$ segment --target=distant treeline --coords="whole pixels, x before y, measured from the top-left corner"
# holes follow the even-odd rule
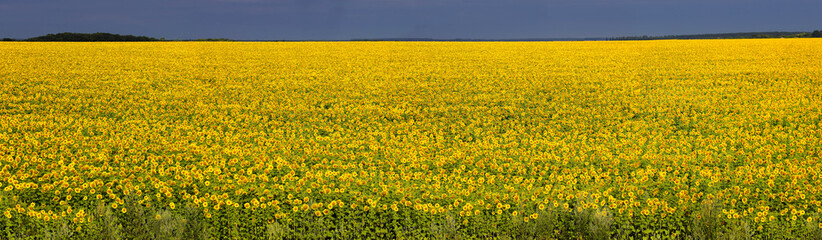
[[[229,41],[233,41],[235,40],[224,38],[205,38],[205,39],[187,40],[184,41],[214,41],[218,42]]]
[[[102,41],[121,42],[146,41],[161,41],[159,39],[143,36],[123,35],[107,33],[77,33],[63,32],[65,33],[49,34],[42,36],[25,39],[22,41],[36,41],[59,42],[98,42]]]
[[[96,33],[77,33],[63,32],[65,33],[50,34],[21,40],[9,38],[3,38],[2,41],[32,41],[55,42],[125,42],[148,41],[166,41],[165,37],[159,39],[145,36],[123,35],[108,33],[104,33],[100,32]],[[203,38],[205,39],[187,40],[173,40],[176,41],[234,41],[226,38]]]
[[[731,39],[754,38],[822,38],[822,30],[816,30],[812,32],[755,32],[733,33],[705,34],[683,35],[649,36],[636,36],[601,38],[543,38],[515,39],[444,39],[422,38],[391,38],[369,39],[353,39],[348,41],[580,41],[603,40],[650,40],[673,39]],[[64,33],[50,34],[21,40],[9,38],[2,38],[2,41],[38,41],[61,42],[98,42],[105,41],[120,42],[143,41],[166,41],[166,38],[155,38],[143,36],[123,35],[107,33],[74,33],[66,32]],[[206,39],[184,40],[171,40],[174,41],[233,41],[235,40],[224,38],[204,38]]]
[[[817,30],[812,32],[754,32],[732,33],[708,34],[680,35],[654,36],[633,36],[623,37],[609,38],[606,40],[650,40],[673,39],[732,39],[755,38],[810,38],[808,37],[818,38],[822,37],[822,31]]]

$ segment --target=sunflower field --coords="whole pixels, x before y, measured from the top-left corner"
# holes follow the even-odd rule
[[[822,239],[822,39],[759,39],[572,42],[282,42],[0,43],[0,212],[0,239],[556,239]]]

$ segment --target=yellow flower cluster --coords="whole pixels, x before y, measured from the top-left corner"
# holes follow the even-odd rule
[[[163,209],[198,208],[208,215],[228,208],[266,212],[259,218],[288,219],[298,214],[324,217],[339,211],[414,211],[424,214],[450,213],[464,217],[485,214],[536,220],[546,210],[610,212],[616,220],[688,218],[707,200],[720,204],[724,218],[749,220],[760,226],[782,221],[814,221],[822,211],[822,61],[822,41],[813,39],[620,42],[414,43],[389,42],[291,43],[0,43],[0,208],[6,218],[31,217],[47,221],[62,218],[88,222],[84,209],[99,203],[126,214],[127,201]]]

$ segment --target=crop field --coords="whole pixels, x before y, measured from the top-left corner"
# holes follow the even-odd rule
[[[363,239],[796,239],[822,239],[822,39],[761,39],[757,40],[700,40],[577,42],[216,42],[94,43],[0,43],[0,213],[0,239]]]

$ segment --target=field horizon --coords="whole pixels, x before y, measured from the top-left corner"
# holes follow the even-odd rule
[[[267,39],[242,39],[218,38],[170,39],[144,36],[124,35],[100,32],[94,33],[74,33],[70,32],[52,33],[36,37],[17,39],[5,37],[1,40],[7,41],[52,42],[134,42],[157,41],[198,41],[221,42],[229,41],[252,42],[335,42],[358,41],[377,41],[382,42],[387,41],[410,42],[529,42],[552,41],[621,41],[644,40],[675,40],[710,39],[750,39],[773,38],[822,38],[822,31],[818,30],[810,31],[775,31],[711,33],[655,35],[580,37],[545,37],[493,38],[443,38],[421,37],[374,37],[370,38],[364,37],[344,39]]]

